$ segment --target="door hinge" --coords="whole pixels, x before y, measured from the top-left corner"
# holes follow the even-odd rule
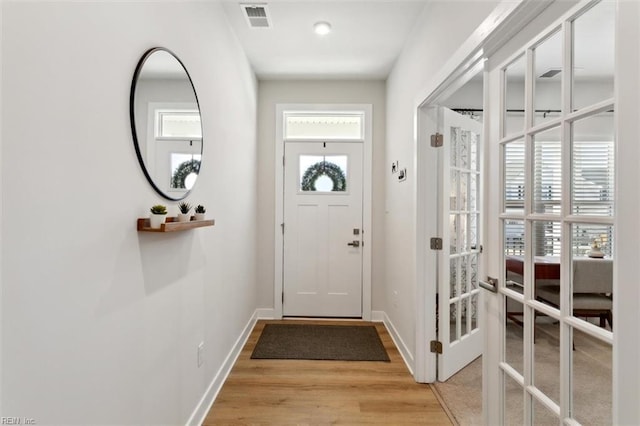
[[[442,147],[443,145],[443,135],[439,133],[436,133],[431,135],[431,146],[434,147]]]
[[[282,234],[284,234],[285,228],[285,224],[283,223],[281,223],[281,226]]]
[[[282,303],[284,306],[284,296],[285,298],[284,294],[284,290],[282,293]]]
[[[443,242],[442,238],[438,237],[434,237],[430,239],[430,248],[433,250],[442,250],[443,248]]]
[[[282,159],[282,164],[284,168],[285,165],[285,156],[283,156]]]
[[[436,340],[432,340],[431,342],[430,340],[430,352],[433,353],[442,354],[442,344],[441,342]]]

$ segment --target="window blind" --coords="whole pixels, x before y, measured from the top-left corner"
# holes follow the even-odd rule
[[[504,145],[504,158],[505,164],[504,171],[505,175],[504,178],[505,186],[504,190],[505,212],[510,213],[524,213],[525,181],[525,167],[524,163],[525,159],[524,141],[514,141]]]
[[[573,143],[572,154],[572,214],[579,215],[613,216],[614,199],[614,146],[613,141],[577,141]]]

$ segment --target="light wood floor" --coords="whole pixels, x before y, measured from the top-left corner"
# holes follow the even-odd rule
[[[265,324],[270,323],[302,323],[298,321],[259,321],[254,329],[208,415],[203,425],[236,424],[270,425],[307,424],[311,425],[326,424],[445,425],[452,424],[429,385],[417,384],[411,376],[384,325],[380,323],[352,322],[303,321],[309,323],[357,325],[375,325],[391,360],[390,363],[380,362],[309,361],[305,360],[251,360],[250,356]]]

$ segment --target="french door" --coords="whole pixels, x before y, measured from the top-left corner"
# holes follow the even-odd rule
[[[480,311],[479,269],[481,252],[480,236],[481,212],[480,203],[481,149],[482,123],[445,108],[439,108],[440,126],[443,141],[440,156],[439,191],[440,209],[438,221],[443,244],[438,261],[438,339],[443,349],[437,360],[437,379],[443,382],[482,354],[483,344]]]
[[[500,240],[502,316],[502,353],[500,367],[502,381],[502,424],[612,424],[612,325],[610,321],[615,293],[611,264],[615,263],[614,239],[615,103],[614,98],[615,2],[590,1],[581,3],[538,36],[492,73],[499,73],[501,106],[499,146],[500,158]],[[580,270],[585,264],[590,268],[586,280]],[[591,287],[584,291],[585,280]]]

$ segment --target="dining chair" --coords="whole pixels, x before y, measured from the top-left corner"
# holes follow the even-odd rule
[[[585,258],[575,258],[573,262],[572,278],[573,296],[573,315],[577,317],[596,317],[600,319],[600,327],[606,327],[607,321],[612,330],[612,294],[613,272],[613,259]],[[560,302],[560,285],[546,285],[536,286],[536,298],[558,307]]]

